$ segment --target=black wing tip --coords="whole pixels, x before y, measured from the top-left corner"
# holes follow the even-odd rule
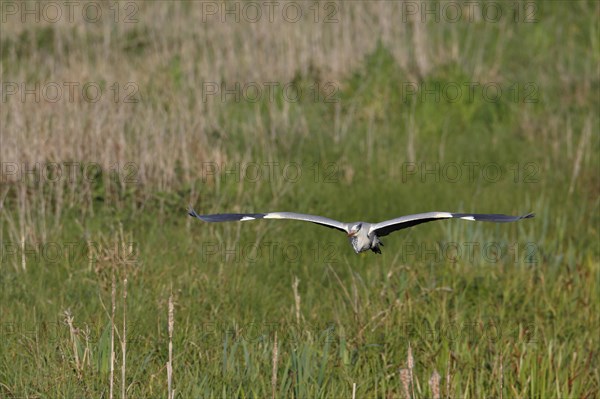
[[[451,214],[453,218],[470,219],[468,220],[480,221],[495,222],[499,223],[508,222],[512,222],[524,219],[532,218],[536,215],[532,212],[518,216],[514,216],[503,214],[479,214],[457,213],[453,213]]]
[[[192,217],[196,217],[199,218],[199,216],[196,212],[191,205],[189,205],[188,210],[188,215]]]
[[[212,216],[210,215],[200,215],[195,211],[191,205],[190,205],[188,209],[188,215],[192,217],[197,218],[204,221],[212,221],[208,219],[207,220],[206,216]]]

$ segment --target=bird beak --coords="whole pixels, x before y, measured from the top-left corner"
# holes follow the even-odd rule
[[[358,233],[354,232],[350,232],[346,235],[349,237],[352,237],[356,235]]]

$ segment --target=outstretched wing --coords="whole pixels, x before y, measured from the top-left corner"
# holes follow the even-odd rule
[[[459,213],[437,212],[424,213],[404,216],[374,224],[371,227],[369,233],[375,232],[377,236],[384,236],[394,231],[414,226],[419,224],[438,220],[456,218],[465,220],[476,221],[498,222],[500,223],[517,221],[522,219],[534,217],[534,213],[530,213],[520,216],[512,216],[501,214],[477,214]]]
[[[347,233],[348,229],[347,224],[331,219],[324,217],[312,215],[287,212],[257,213],[243,213],[221,214],[198,215],[191,207],[188,212],[190,216],[195,217],[207,222],[245,221],[261,219],[286,219],[306,221],[342,231]]]

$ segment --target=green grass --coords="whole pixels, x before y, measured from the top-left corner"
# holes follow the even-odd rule
[[[177,397],[271,397],[275,334],[278,346],[276,397],[351,397],[354,383],[357,397],[404,397],[399,370],[407,367],[409,346],[414,358],[415,397],[434,397],[428,382],[434,370],[440,373],[442,397],[594,398],[600,394],[599,352],[600,302],[598,167],[598,28],[596,4],[555,2],[543,7],[539,24],[429,26],[432,68],[420,79],[411,67],[403,68],[388,44],[379,41],[352,72],[335,77],[335,102],[313,101],[317,82],[327,96],[324,66],[300,67],[289,80],[311,95],[297,102],[270,101],[218,103],[198,117],[195,106],[199,82],[192,79],[186,54],[170,53],[164,60],[151,51],[156,32],[149,20],[116,35],[114,53],[123,57],[125,68],[143,66],[143,102],[123,110],[128,119],[122,136],[129,149],[147,146],[157,154],[156,164],[142,158],[138,184],[122,184],[124,179],[106,174],[90,181],[25,183],[0,182],[0,238],[2,242],[0,277],[0,398],[109,397],[112,270],[117,276],[116,330],[121,331],[125,309],[127,326],[126,382],[128,398],[167,397],[168,297],[174,295],[173,378]],[[355,255],[343,234],[311,224],[271,221],[209,225],[185,216],[190,201],[200,213],[287,210],[320,214],[346,221],[376,221],[429,210],[518,214],[533,211],[537,217],[506,225],[449,221],[427,224],[384,237],[383,255]],[[16,75],[13,55],[23,67],[36,57],[84,54],[103,38],[97,32],[67,41],[69,51],[57,49],[54,29],[36,27],[3,39],[2,65],[7,76]],[[508,97],[492,103],[477,95],[473,101],[420,101],[403,95],[402,86],[474,82],[496,82],[504,88],[534,82],[538,101],[530,103]],[[198,147],[185,147],[162,179],[149,165],[161,170],[169,149],[157,144],[162,134],[185,134],[185,143],[199,141]],[[221,170],[260,166],[260,179],[223,173],[211,176],[201,162],[216,164]],[[456,34],[462,57],[436,62],[436,46],[451,45]],[[462,174],[454,181],[442,172],[420,176],[422,162],[428,168],[458,165]],[[121,396],[121,346],[116,335],[114,396]],[[2,110],[5,139],[20,138],[16,122]],[[179,122],[205,118],[211,122],[191,132],[178,133]],[[147,120],[153,142],[147,143],[134,122]],[[166,42],[180,43],[173,23],[168,23]],[[302,175],[287,180],[282,169],[292,164]],[[499,166],[503,173],[497,180],[481,173]],[[125,273],[128,279],[126,309],[122,297]],[[476,175],[469,179],[467,164],[475,164]],[[94,118],[97,108],[77,108]],[[64,321],[69,310],[76,334]],[[25,238],[25,254],[19,249],[21,232]],[[49,154],[45,161],[69,161]],[[278,163],[272,176],[266,163]],[[299,279],[297,296],[292,286]]]

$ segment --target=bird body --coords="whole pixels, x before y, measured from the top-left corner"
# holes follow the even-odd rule
[[[533,212],[520,216],[512,216],[501,214],[473,214],[442,212],[431,212],[404,216],[377,223],[358,222],[346,223],[320,216],[287,212],[217,214],[199,215],[191,207],[187,214],[207,222],[246,221],[261,219],[286,219],[306,221],[342,231],[346,233],[353,248],[357,254],[368,250],[381,254],[380,246],[384,246],[379,238],[395,231],[431,221],[454,218],[471,221],[482,221],[502,223],[511,222],[534,217]]]
[[[360,227],[356,230],[356,234],[348,234],[349,240],[354,250],[357,254],[364,251],[371,249],[374,253],[382,254],[379,246],[383,246],[383,244],[379,239],[375,232],[371,230],[371,224],[364,222],[357,222],[350,225],[359,225]]]

